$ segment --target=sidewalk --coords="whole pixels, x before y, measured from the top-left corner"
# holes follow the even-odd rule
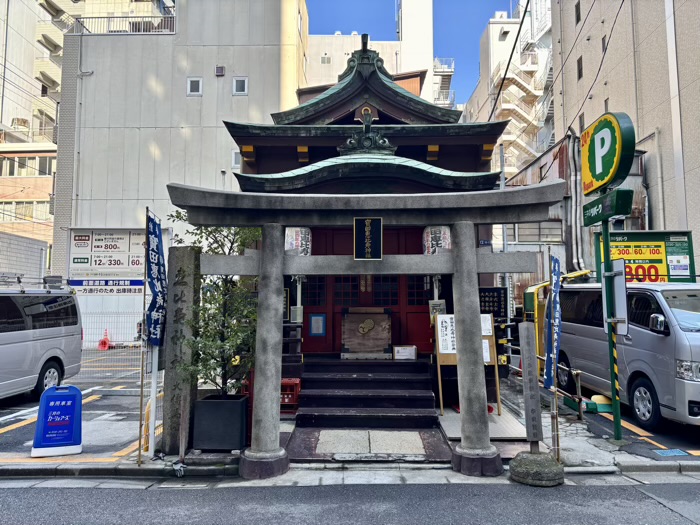
[[[79,455],[49,458],[29,458],[32,414],[27,414],[24,420],[0,428],[0,432],[17,436],[0,445],[0,478],[54,477],[127,478],[173,478],[182,470],[184,478],[236,478],[238,474],[238,454],[189,454],[185,460],[186,468],[180,469],[176,457],[153,460],[144,454],[142,466],[137,465],[138,441],[133,441],[137,436],[137,425],[124,434],[109,447],[95,443]],[[626,424],[622,442],[613,443],[603,427],[592,429],[589,421],[578,421],[574,411],[562,406],[559,420],[562,463],[568,480],[597,478],[607,483],[644,483],[645,476],[677,482],[696,482],[700,474],[700,458],[688,455],[679,458],[648,453],[658,443],[646,436],[651,436],[632,425]],[[288,475],[258,483],[265,485],[305,483],[310,484],[347,483],[355,475],[345,476],[338,473],[365,472],[364,479],[383,480],[388,483],[437,482],[486,483],[507,482],[507,475],[499,478],[468,478],[451,472],[449,458],[439,449],[430,445],[431,440],[422,435],[423,449],[419,450],[421,443],[397,442],[389,443],[383,432],[356,431],[368,435],[371,450],[357,450],[355,454],[319,453],[311,462],[292,459],[292,470]],[[92,427],[84,431],[84,441],[104,440],[117,429],[113,426],[133,419],[133,398],[110,396],[94,395],[84,398],[85,410]],[[522,419],[522,397],[517,379],[503,381],[504,419],[512,430]],[[506,464],[520,450],[529,448],[520,436],[504,427],[492,427],[492,434],[498,428],[499,435],[492,436]],[[546,451],[551,443],[551,423],[548,393],[542,393],[544,439],[540,449]],[[442,418],[444,434],[455,444],[459,438],[458,414]],[[282,423],[281,440],[286,446],[294,428],[294,422],[287,420]],[[347,440],[344,431],[328,431],[329,444]],[[367,454],[378,450],[375,445],[382,442],[399,447],[380,450],[386,456]],[[129,403],[117,406],[115,400]]]

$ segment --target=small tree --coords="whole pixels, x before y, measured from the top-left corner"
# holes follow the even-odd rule
[[[184,367],[185,372],[216,387],[222,397],[240,389],[242,381],[246,379],[253,365],[256,332],[257,304],[255,291],[257,278],[250,277],[237,279],[232,276],[208,276],[203,279],[200,304],[192,326],[193,337],[186,342],[193,351],[193,363]],[[197,227],[185,231],[192,245],[202,248],[202,253],[241,256],[245,248],[254,245],[261,237],[261,231],[256,228]],[[187,222],[186,212],[178,211],[168,216],[172,222]],[[180,239],[175,243],[184,244],[184,240]]]

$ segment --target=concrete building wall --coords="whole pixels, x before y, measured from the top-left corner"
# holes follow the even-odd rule
[[[426,70],[426,76],[420,96],[426,100],[434,102],[439,80],[433,70],[434,50],[433,41],[433,0],[401,0],[397,5],[397,41],[385,41],[373,40],[370,33],[369,48],[378,52],[383,59],[385,68],[392,74]],[[309,86],[337,83],[339,74],[345,70],[347,62],[353,51],[361,48],[361,34],[364,28],[358,28],[356,34],[310,35],[308,49],[307,81]]]
[[[41,99],[41,85],[34,77],[35,57],[45,55],[34,40],[36,25],[40,17],[40,9],[35,1],[0,0],[0,75],[0,124],[6,128],[10,128],[14,119],[27,119],[31,127],[32,117],[32,109],[35,104],[48,111],[54,111],[55,107],[52,103],[44,103]]]
[[[238,149],[223,125],[223,120],[257,123],[272,123],[270,114],[296,105],[296,89],[304,84],[303,71],[304,44],[309,21],[304,0],[180,0],[177,5],[177,34],[143,34],[65,35],[62,85],[61,126],[59,137],[52,274],[68,275],[68,242],[70,229],[143,229],[147,206],[181,237],[186,227],[169,223],[166,216],[173,211],[165,186],[169,181],[232,191],[239,189],[232,174],[234,150]],[[188,96],[187,89],[189,78],[201,78],[202,96]],[[247,94],[233,94],[234,78],[247,78]],[[225,76],[216,76],[216,66],[224,66]],[[298,31],[298,14],[302,12],[302,32]]]
[[[554,71],[559,72],[563,60],[572,49],[571,55],[555,85],[555,131],[557,139],[562,138],[570,124],[580,133],[579,117],[582,113],[585,127],[605,112],[606,102],[609,110],[628,113],[635,125],[639,149],[647,151],[644,162],[650,207],[649,228],[654,229],[691,229],[694,233],[700,231],[700,209],[692,205],[700,195],[699,171],[700,157],[697,146],[700,133],[700,90],[696,32],[700,17],[697,5],[671,0],[648,0],[624,3],[615,22],[620,2],[616,0],[599,1],[594,5],[588,20],[582,28],[583,21],[592,5],[592,0],[581,0],[581,23],[575,21],[575,2],[556,0],[552,3]],[[603,55],[602,37],[605,36],[608,48],[598,80],[594,80]],[[583,63],[582,79],[577,79],[577,60],[580,56]],[[676,48],[669,62],[669,43]],[[582,36],[574,43],[578,31]]]
[[[347,66],[347,62],[353,51],[361,48],[361,35],[309,35],[307,78],[309,86],[332,84],[338,82],[338,75],[344,71]],[[392,74],[408,71],[400,68],[401,43],[397,41],[373,41],[370,34],[369,48],[378,52],[384,60],[386,69]],[[422,70],[432,65],[432,59],[423,65]]]
[[[435,84],[434,75],[432,65],[434,57],[433,20],[433,0],[400,0],[399,31],[401,45],[399,59],[400,67],[403,72],[428,69],[421,96],[432,103],[434,99],[434,92],[438,89]]]
[[[48,247],[47,243],[42,241],[8,233],[0,232],[0,274],[7,273],[14,273],[23,275],[25,279],[35,281],[41,279],[46,273],[46,264]]]

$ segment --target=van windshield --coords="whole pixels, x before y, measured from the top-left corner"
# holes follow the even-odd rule
[[[683,331],[690,332],[700,332],[700,291],[682,290],[675,291],[665,291],[662,293],[673,314]]]

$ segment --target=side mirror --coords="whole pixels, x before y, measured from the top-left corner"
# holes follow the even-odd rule
[[[666,324],[665,317],[660,314],[652,314],[650,318],[649,324],[649,328],[652,332],[661,334],[665,334]]]

